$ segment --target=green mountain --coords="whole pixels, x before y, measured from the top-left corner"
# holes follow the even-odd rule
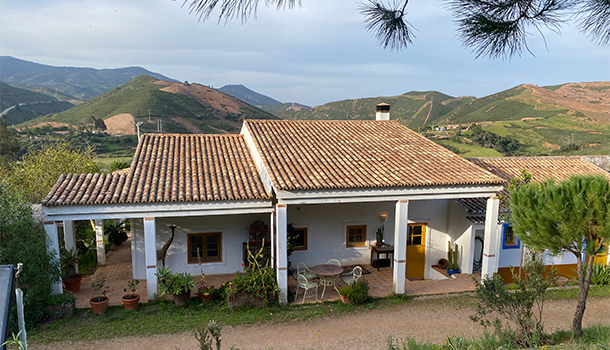
[[[398,96],[367,98],[333,102],[307,110],[291,111],[282,111],[276,114],[284,119],[374,119],[376,105],[382,102],[391,104],[391,118],[415,130],[427,131],[428,136],[456,152],[470,156],[490,156],[489,151],[482,150],[478,144],[469,139],[470,135],[468,130],[461,135],[455,135],[455,129],[458,125],[465,128],[474,123],[481,124],[484,130],[495,134],[498,143],[510,143],[510,139],[497,139],[511,137],[519,141],[523,146],[517,154],[528,155],[553,154],[606,154],[610,153],[610,88],[610,82],[588,82],[586,83],[567,83],[546,88],[525,84],[481,98],[469,97],[453,97],[436,91],[410,92]],[[435,126],[442,126],[437,131],[431,130]]]
[[[368,98],[338,101],[307,109],[282,111],[277,115],[284,119],[326,119],[330,120],[339,119],[355,120],[375,118],[375,105],[384,102],[391,105],[392,119],[397,120],[413,129],[417,129],[430,125],[435,125],[440,118],[457,107],[472,101],[475,97],[461,97],[457,98],[435,91],[417,92],[413,91],[397,96]]]
[[[54,127],[76,127],[86,125],[97,119],[104,120],[108,134],[128,135],[136,133],[135,123],[142,122],[140,129],[143,132],[155,132],[159,131],[181,133],[216,133],[239,132],[243,118],[275,119],[276,117],[223,93],[206,86],[198,84],[178,83],[159,80],[149,76],[140,76],[125,84],[63,112],[35,119],[18,126],[26,127],[50,125]]]
[[[23,60],[8,56],[0,56],[0,82],[27,87],[46,87],[81,100],[94,97],[128,82],[139,75],[149,75],[162,80],[173,80],[160,74],[151,72],[141,67],[132,67],[113,69],[102,69],[50,66]]]
[[[232,96],[253,106],[260,107],[270,106],[274,105],[281,104],[281,102],[262,94],[261,94],[249,89],[243,85],[226,85],[218,89],[218,90]]]
[[[35,118],[42,115],[61,112],[75,106],[71,103],[66,101],[59,101],[54,97],[46,94],[11,86],[0,82],[0,116],[6,121],[8,125],[15,125]]]

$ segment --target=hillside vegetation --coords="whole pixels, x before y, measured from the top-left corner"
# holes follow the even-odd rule
[[[64,111],[74,106],[72,103],[65,101],[59,101],[55,98],[46,94],[15,87],[4,83],[0,83],[0,107],[1,117],[6,121],[7,125],[15,125],[35,118],[42,115]]]
[[[463,155],[489,156],[489,148],[480,149],[480,144],[473,142],[468,131],[456,137],[455,129],[458,125],[465,129],[474,123],[481,125],[484,130],[503,138],[509,137],[518,141],[523,146],[515,147],[516,151],[508,153],[515,155],[574,154],[608,154],[610,150],[610,82],[564,83],[546,88],[533,85],[522,85],[481,98],[469,97],[454,97],[434,91],[420,92],[410,92],[397,96],[358,99],[333,102],[307,110],[278,112],[279,117],[290,119],[375,119],[375,105],[382,102],[391,104],[391,118],[415,130],[426,132],[429,137],[456,152]],[[446,129],[434,130],[438,126],[450,126]]]
[[[237,132],[241,126],[241,121],[245,118],[267,119],[276,117],[225,94],[204,85],[161,81],[149,76],[140,76],[121,86],[61,113],[36,119],[19,126],[28,127],[47,125],[56,126],[77,126],[89,123],[92,118],[105,120],[108,128],[107,132],[111,134],[135,134],[135,123],[142,121],[141,132],[157,132],[160,126],[163,132],[188,133],[216,133]]]

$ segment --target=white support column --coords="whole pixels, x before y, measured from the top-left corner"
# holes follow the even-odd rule
[[[270,229],[271,259],[270,263],[272,268],[275,268],[277,264],[276,263],[276,230],[275,213],[273,210],[270,214]]]
[[[152,300],[157,293],[157,277],[155,274],[157,271],[157,259],[156,236],[156,221],[154,217],[144,218],[145,254],[146,270],[147,290],[148,300]]]
[[[394,247],[393,289],[395,294],[405,294],[406,265],[407,232],[408,222],[408,200],[401,200],[396,203],[395,218]]]
[[[284,204],[276,204],[276,221],[277,239],[276,244],[277,264],[276,268],[277,280],[279,288],[279,300],[281,304],[286,304],[288,300],[288,290],[287,257],[287,206]]]
[[[481,278],[487,277],[492,278],[494,273],[497,271],[498,249],[498,245],[499,241],[498,236],[498,225],[499,203],[499,198],[496,196],[492,196],[487,201],[485,227],[482,267],[481,274]]]
[[[97,257],[98,265],[106,265],[105,248],[104,243],[103,220],[99,219],[96,219],[95,222],[96,239]]]
[[[59,261],[59,239],[57,227],[55,221],[44,221],[44,228],[48,238],[49,242],[48,249],[51,255],[54,260]],[[52,285],[52,295],[63,294],[62,281],[60,280]]]
[[[71,221],[63,221],[64,235],[64,241],[66,250],[72,250],[76,248],[76,234],[74,225],[74,221],[69,220]]]
[[[131,250],[132,272],[132,278],[134,279],[136,278],[137,264],[137,256],[136,252],[137,242],[137,236],[135,228],[135,221],[141,219],[137,219],[131,218],[130,221],[130,234]]]

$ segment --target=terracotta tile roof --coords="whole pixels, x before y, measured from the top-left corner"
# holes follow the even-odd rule
[[[402,125],[395,121],[322,121],[270,120],[246,120],[243,125],[251,135],[275,187],[280,190],[344,189],[362,188],[405,187],[499,184],[502,180]]]
[[[579,157],[515,157],[493,158],[474,158],[468,159],[473,163],[497,175],[505,180],[506,185],[511,178],[519,176],[524,169],[531,173],[533,181],[543,181],[550,178],[556,181],[562,181],[567,179],[573,175],[604,175],[610,179],[610,173]],[[458,199],[457,202],[468,210],[469,213],[482,213],[486,211],[486,199],[482,198],[470,198],[468,199]],[[508,194],[507,189],[499,192],[504,195]]]
[[[182,202],[265,199],[269,197],[264,188],[245,142],[243,135],[197,135],[175,134],[145,134],[141,139],[130,167],[128,171],[105,174],[74,174],[62,175],[42,203],[47,206],[68,205],[137,203]]]
[[[556,181],[562,181],[567,179],[573,175],[604,175],[610,179],[610,174],[602,169],[579,157],[507,157],[503,158],[478,158],[468,159],[475,164],[497,175],[507,181],[520,175],[522,170],[525,169],[532,174],[532,181],[543,181],[550,178]]]

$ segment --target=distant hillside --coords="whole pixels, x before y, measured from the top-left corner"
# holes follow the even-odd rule
[[[239,132],[243,118],[276,119],[277,117],[249,105],[233,97],[203,85],[161,81],[149,76],[139,76],[126,84],[85,102],[80,105],[58,114],[33,120],[19,127],[49,125],[54,127],[83,125],[89,123],[92,118],[104,120],[109,134],[135,134],[135,123],[142,121],[141,132],[156,132],[161,128],[163,132],[190,133],[218,133]]]
[[[357,120],[362,119],[375,119],[375,105],[384,102],[391,105],[392,118],[413,129],[417,129],[430,125],[435,125],[440,118],[455,108],[471,101],[475,97],[461,97],[457,98],[435,91],[417,92],[413,91],[397,96],[367,98],[332,102],[309,109],[293,110],[287,110],[277,114],[283,119],[326,119],[330,120],[339,119]]]
[[[64,111],[74,106],[73,104],[65,101],[59,101],[55,98],[46,94],[41,93],[15,87],[0,82],[0,116],[6,121],[8,125],[15,125],[33,119],[42,115]]]
[[[313,108],[308,106],[297,103],[291,102],[293,103],[285,103],[268,106],[265,106],[260,109],[262,109],[267,112],[278,116],[282,114],[283,112],[288,111],[290,111],[311,110]]]
[[[466,127],[473,123],[481,124],[484,129],[502,137],[514,137],[524,145],[522,155],[565,154],[583,155],[592,154],[610,154],[610,82],[586,82],[555,85],[547,88],[526,84],[480,98],[470,97],[461,97],[455,98],[436,91],[420,92],[409,92],[399,96],[367,98],[333,102],[307,110],[281,112],[276,114],[285,119],[373,119],[375,115],[375,107],[378,103],[385,102],[391,104],[391,118],[415,130],[428,130],[434,126],[452,126],[427,133],[430,137],[459,154],[468,154],[468,156],[489,156],[488,152],[481,152],[469,138],[468,131],[460,136],[454,134],[456,125]]]
[[[0,56],[0,82],[27,87],[45,87],[55,89],[59,92],[80,99],[89,99],[126,83],[140,75],[148,75],[163,80],[173,80],[160,74],[154,73],[140,67],[134,67],[111,69],[102,69],[50,66],[23,60],[7,56]]]
[[[249,89],[243,85],[225,85],[217,90],[232,96],[253,106],[262,107],[274,105],[281,104],[281,102],[267,96],[261,94]]]

